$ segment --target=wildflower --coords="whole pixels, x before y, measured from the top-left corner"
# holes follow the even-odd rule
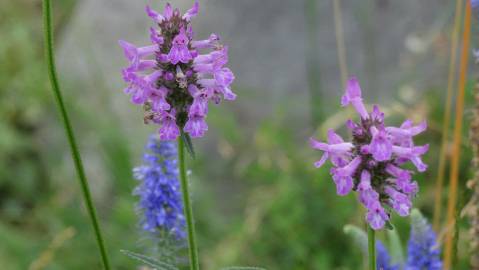
[[[184,130],[192,137],[202,137],[208,129],[206,121],[208,102],[211,100],[218,105],[222,98],[226,100],[233,100],[237,97],[230,88],[235,76],[230,69],[224,66],[228,63],[228,48],[220,44],[218,35],[212,33],[209,38],[204,40],[193,40],[194,33],[189,22],[198,14],[199,4],[196,0],[193,6],[183,15],[176,9],[167,4],[162,14],[146,6],[146,13],[157,25],[159,29],[151,28],[150,33],[151,44],[143,47],[138,47],[120,39],[119,44],[123,48],[125,56],[129,62],[129,66],[123,69],[123,80],[129,84],[124,92],[130,96],[133,104],[143,105],[145,112],[145,122],[160,125],[159,132],[161,140],[175,140]],[[209,49],[209,53],[199,54]]]
[[[399,127],[385,126],[384,121],[384,115],[376,104],[369,114],[363,102],[360,86],[356,78],[351,78],[348,82],[347,89],[341,100],[342,106],[352,105],[358,113],[361,119],[358,123],[348,119],[346,125],[352,133],[352,142],[345,142],[342,137],[330,129],[327,135],[327,143],[317,141],[311,137],[310,143],[313,148],[325,152],[320,160],[315,163],[315,167],[321,167],[328,158],[333,165],[331,172],[332,178],[336,185],[337,194],[341,196],[349,194],[353,190],[359,192],[359,200],[368,210],[366,218],[371,227],[376,230],[383,228],[390,218],[390,207],[401,216],[408,216],[413,205],[411,201],[418,191],[417,183],[411,179],[413,172],[400,167],[409,160],[419,172],[424,172],[427,168],[420,156],[427,152],[429,145],[415,146],[412,138],[425,130],[427,126],[425,122],[415,125],[408,119]]]
[[[181,199],[181,193],[180,184],[178,180],[177,150],[175,144],[171,142],[163,142],[156,136],[151,136],[146,146],[146,152],[143,159],[144,165],[134,168],[134,177],[141,182],[134,192],[139,198],[138,208],[142,212],[143,216],[141,223],[143,230],[154,233],[164,231],[173,235],[179,239],[185,238],[185,221],[183,213],[183,207]]]
[[[414,210],[411,215],[411,223],[412,227],[408,244],[408,256],[405,270],[421,270],[425,269],[430,270],[438,270],[442,269],[442,262],[440,259],[440,250],[436,240],[436,236],[430,225],[418,210]]]

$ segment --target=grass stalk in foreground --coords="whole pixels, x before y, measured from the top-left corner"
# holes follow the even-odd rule
[[[335,32],[337,52],[337,56],[340,69],[340,73],[341,81],[343,89],[345,89],[347,80],[349,76],[348,73],[346,55],[345,42],[344,40],[342,20],[342,13],[340,0],[333,0],[333,12],[334,16]]]
[[[442,209],[442,196],[447,156],[446,149],[447,151],[447,145],[449,138],[449,130],[451,114],[454,81],[456,69],[457,49],[459,42],[460,23],[461,23],[463,4],[463,0],[456,0],[456,8],[453,28],[451,36],[451,42],[450,59],[448,76],[447,91],[445,110],[443,118],[442,134],[437,178],[435,189],[435,197],[433,221],[433,226],[435,231],[439,231]]]
[[[470,1],[466,1],[466,5],[462,41],[463,42],[461,52],[460,69],[458,85],[458,93],[456,101],[455,122],[453,145],[453,151],[451,159],[450,187],[449,194],[449,199],[447,209],[447,221],[446,225],[447,231],[446,236],[444,258],[444,269],[451,269],[453,254],[453,250],[458,250],[454,247],[457,243],[457,239],[454,241],[454,232],[456,228],[455,224],[456,220],[458,184],[459,170],[460,153],[462,138],[462,132],[464,108],[464,100],[469,57],[470,43],[471,15],[471,6]]]
[[[104,269],[109,270],[110,268],[107,254],[101,231],[95,209],[91,196],[88,183],[74,135],[73,129],[70,122],[60,89],[57,76],[54,58],[53,38],[52,19],[52,9],[51,0],[43,0],[43,14],[45,53],[47,64],[47,68],[51,84],[54,94],[57,103],[62,117],[64,128],[70,147],[73,160],[79,179],[83,197],[93,227],[100,253],[104,268]]]

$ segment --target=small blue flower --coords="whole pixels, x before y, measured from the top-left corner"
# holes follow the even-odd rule
[[[376,250],[377,254],[376,259],[377,269],[382,270],[399,270],[399,265],[391,265],[391,259],[388,251],[379,239],[376,243]]]
[[[413,210],[411,215],[412,227],[408,244],[408,257],[405,270],[442,270],[442,262],[440,258],[440,249],[436,239],[436,235],[427,221],[417,210]]]
[[[139,196],[138,208],[143,216],[140,222],[142,228],[146,231],[154,233],[164,231],[173,235],[179,239],[185,239],[185,221],[183,213],[183,207],[181,199],[181,190],[178,178],[177,149],[175,144],[171,142],[163,142],[156,136],[154,135],[149,138],[143,160],[144,164],[133,169],[135,179],[139,180],[140,184],[134,191],[134,195]]]
[[[479,8],[479,0],[470,0],[471,6],[474,10],[475,9]]]

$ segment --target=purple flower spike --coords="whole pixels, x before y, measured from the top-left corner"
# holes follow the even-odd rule
[[[145,8],[146,14],[158,25],[149,29],[149,35],[152,44],[142,47],[138,47],[121,39],[119,43],[128,62],[128,66],[122,69],[123,80],[130,85],[123,91],[130,96],[133,104],[140,105],[145,109],[144,123],[153,123],[160,126],[159,131],[161,140],[174,140],[178,138],[183,130],[192,137],[202,137],[208,129],[206,118],[210,100],[217,104],[224,100],[236,100],[236,94],[230,89],[235,77],[233,73],[227,66],[228,60],[228,47],[221,45],[217,34],[211,34],[206,40],[193,40],[194,33],[190,24],[192,19],[198,14],[200,3],[196,0],[191,8],[182,15],[179,10],[167,3],[162,13],[156,11],[149,6]]]
[[[414,146],[413,137],[425,131],[427,127],[426,121],[414,126],[411,120],[407,120],[399,127],[384,126],[384,114],[375,104],[369,114],[362,101],[361,91],[357,79],[353,78],[349,80],[347,89],[341,100],[343,107],[351,103],[361,118],[360,123],[349,120],[345,123],[352,135],[352,142],[346,142],[332,130],[328,130],[327,143],[310,138],[310,147],[323,152],[321,159],[314,163],[315,167],[320,167],[329,159],[333,166],[330,172],[335,183],[338,195],[343,196],[349,194],[351,190],[357,191],[360,203],[367,208],[366,220],[373,229],[378,230],[383,228],[390,219],[391,209],[401,216],[408,216],[412,208],[412,200],[418,191],[418,183],[412,179],[413,172],[401,167],[407,162],[411,162],[420,173],[427,169],[421,158],[428,150],[428,145]]]

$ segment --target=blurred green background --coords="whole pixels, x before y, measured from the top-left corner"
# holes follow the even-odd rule
[[[248,125],[241,112],[249,108],[227,103],[212,108],[208,120],[211,131],[208,140],[196,141],[198,158],[189,161],[201,258],[204,269],[216,269],[230,265],[254,265],[274,269],[359,269],[364,260],[360,251],[343,232],[343,225],[354,224],[363,227],[362,211],[353,194],[345,197],[337,196],[326,166],[318,171],[311,165],[321,155],[308,147],[308,136],[323,138],[327,127],[334,127],[344,134],[343,124],[349,115],[348,111],[339,109],[339,95],[324,100],[312,94],[318,109],[309,109],[308,96],[295,99],[294,92],[276,98],[271,110],[257,118],[257,125]],[[41,1],[37,0],[0,1],[0,268],[5,270],[28,269],[100,269],[99,257],[89,221],[83,205],[67,145],[45,71],[41,23]],[[137,226],[136,199],[131,193],[136,184],[130,169],[141,163],[141,153],[148,134],[155,128],[141,125],[141,112],[132,107],[128,109],[135,124],[109,106],[111,95],[122,96],[121,90],[110,86],[108,77],[92,70],[87,77],[94,89],[84,90],[75,79],[70,79],[60,70],[60,77],[78,138],[114,269],[138,269],[138,263],[120,253],[121,248],[144,253],[146,246],[145,236]],[[418,139],[418,144],[429,143],[431,147],[425,158],[430,170],[416,177],[421,187],[420,195],[414,203],[432,220],[434,193],[444,104],[445,81],[442,77],[439,82],[428,84],[419,92],[404,86],[391,91],[393,97],[380,103],[387,111],[389,124],[398,124],[406,116],[416,121],[427,118],[430,129]],[[54,1],[55,33],[59,47],[79,4],[75,0]],[[469,175],[470,155],[467,138],[467,131],[470,114],[466,112],[460,182],[460,205],[470,196],[463,188]],[[237,76],[238,103],[262,106],[257,93],[264,90],[241,84],[242,77]],[[447,5],[443,22],[439,27],[438,50],[448,51],[450,26],[453,9]],[[461,220],[457,269],[467,269],[466,220]],[[408,220],[394,216],[393,220],[405,244],[409,233]],[[310,85],[312,91],[334,92],[312,77]],[[467,109],[472,107],[473,75],[467,89]],[[307,124],[295,122],[293,117],[304,111]],[[396,74],[404,80],[414,75]],[[87,95],[92,91],[97,92],[94,99]],[[327,56],[335,61],[336,51]],[[309,118],[318,121],[311,126]],[[118,49],[117,58],[123,57]],[[314,70],[314,63],[308,67]]]

